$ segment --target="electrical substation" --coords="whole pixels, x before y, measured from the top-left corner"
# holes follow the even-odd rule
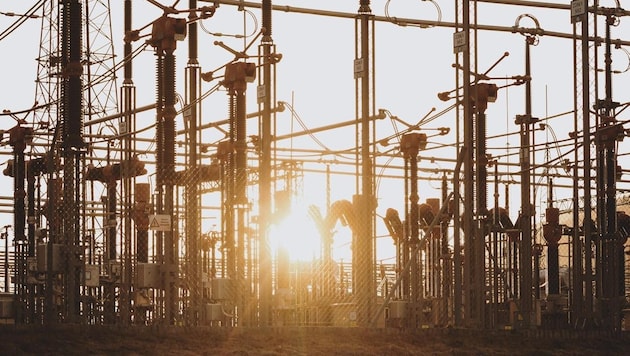
[[[0,149],[5,167],[0,213],[8,222],[0,231],[0,322],[22,324],[153,325],[227,327],[317,326],[413,329],[457,327],[479,329],[549,329],[621,331],[630,328],[630,206],[623,156],[627,153],[627,93],[612,90],[626,72],[612,54],[629,54],[630,39],[616,29],[630,14],[619,1],[578,0],[552,3],[512,0],[433,0],[421,1],[434,11],[419,19],[391,14],[397,1],[356,1],[356,12],[288,6],[270,1],[207,0],[169,1],[37,0],[27,12],[10,16],[18,37],[21,22],[41,22],[34,107],[9,109],[11,98],[3,98],[2,122],[14,125],[3,131]],[[340,58],[354,100],[345,104],[355,115],[322,125],[303,123],[294,104],[278,96],[279,87],[291,85],[282,73],[290,59],[273,23],[278,14],[344,22],[350,32],[342,36],[355,58]],[[417,124],[395,116],[396,106],[380,107],[378,60],[382,28],[447,31],[449,79],[401,84],[400,101],[412,85],[431,87],[434,92],[426,112]],[[568,112],[557,117],[535,111],[532,84],[538,78],[530,63],[556,60],[535,47],[549,38],[560,40],[572,49],[566,62],[571,78]],[[254,32],[231,39],[206,30],[227,11],[243,13],[246,21],[258,20]],[[518,92],[524,109],[511,117],[499,144],[494,135],[498,125],[490,109],[509,94]],[[518,58],[499,48],[495,57],[479,56],[489,46],[478,39],[485,33],[499,33],[524,51]],[[492,7],[526,9],[510,26],[477,22],[482,10]],[[536,12],[553,12],[567,31],[546,31]],[[315,149],[300,143],[317,139],[329,135],[350,149],[336,151],[319,142]],[[158,16],[142,23],[136,9],[139,3],[158,12]],[[153,78],[136,77],[140,59],[153,64]],[[314,190],[324,204],[301,204],[299,195]],[[112,10],[123,15],[117,19],[125,38],[112,37]],[[506,61],[517,62],[518,73],[494,75]],[[295,258],[310,233],[316,242],[304,258]],[[543,136],[553,126],[567,131],[565,136]],[[340,235],[348,236],[343,256],[336,252]],[[506,131],[518,138],[511,147],[504,147]],[[287,219],[299,209],[306,219],[292,223]],[[289,121],[300,121],[300,130],[281,128]],[[212,61],[215,52],[232,58],[224,62]],[[153,89],[139,91],[140,80]],[[337,91],[334,80],[325,89]],[[309,186],[312,175],[321,182]]]

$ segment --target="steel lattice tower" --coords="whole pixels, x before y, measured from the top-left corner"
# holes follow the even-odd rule
[[[110,6],[110,0],[89,0],[84,4],[83,21],[84,34],[83,39],[83,59],[84,69],[83,74],[86,79],[85,96],[84,94],[86,126],[90,126],[90,119],[111,114],[118,111],[118,102],[117,98],[113,40]],[[60,51],[59,6],[58,1],[45,1],[42,11],[42,21],[40,35],[39,55],[36,59],[38,64],[36,78],[35,102],[39,105],[51,104],[36,111],[32,121],[37,124],[41,123],[53,129],[57,120],[57,110],[58,88],[60,76]]]
[[[98,118],[118,111],[117,104],[110,6],[110,0],[45,1],[42,8],[42,18],[37,66],[34,115],[30,119],[35,131],[29,154],[34,158],[44,158],[44,163],[28,173],[36,175],[39,182],[37,192],[28,192],[33,195],[32,201],[48,201],[49,208],[42,209],[47,222],[29,212],[28,224],[29,238],[37,231],[47,229],[48,242],[68,245],[63,253],[77,257],[73,266],[64,269],[66,282],[70,279],[72,291],[64,290],[66,304],[75,304],[75,306],[63,305],[61,314],[64,318],[78,316],[78,297],[81,293],[80,273],[83,265],[98,258],[97,254],[104,254],[102,238],[97,233],[104,231],[103,222],[96,219],[94,210],[101,194],[97,187],[80,184],[85,146],[84,137],[105,132],[105,126],[99,124]],[[47,273],[43,289],[28,288],[27,315],[31,315],[32,322],[39,318],[36,314],[35,294],[44,293],[44,310],[51,313],[43,320],[54,321],[59,317],[53,305],[53,289],[58,287],[51,273]],[[91,148],[89,164],[94,160],[109,159],[118,154],[114,141],[107,141],[108,149]],[[62,217],[58,217],[53,204],[65,200]],[[49,244],[47,256],[52,255],[53,244]],[[66,140],[59,138],[69,133],[72,139]],[[110,126],[108,130],[117,135],[117,129]],[[79,100],[75,91],[81,92]],[[64,283],[64,288],[68,288],[68,283]],[[63,160],[64,168],[59,165]]]

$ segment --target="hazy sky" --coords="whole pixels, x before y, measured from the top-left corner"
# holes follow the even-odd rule
[[[392,22],[376,22],[375,28],[376,87],[375,106],[387,110],[407,123],[415,124],[434,108],[436,113],[447,109],[455,101],[441,102],[437,93],[454,89],[456,73],[452,42],[453,28],[441,26],[427,28],[395,25],[396,20],[407,18],[454,22],[454,1],[380,0],[371,2],[374,15],[392,17]],[[273,16],[273,37],[276,49],[283,57],[277,68],[277,100],[292,103],[296,113],[309,129],[354,119],[355,115],[355,82],[353,78],[353,64],[355,49],[355,21],[348,19],[274,11]],[[531,46],[533,116],[543,118],[573,110],[573,41],[542,35],[537,46]],[[23,110],[33,105],[41,19],[32,19],[0,41],[0,50],[3,54],[0,70],[4,85],[0,86],[0,109]],[[505,163],[517,163],[518,135],[502,136],[519,128],[513,123],[516,115],[524,114],[525,91],[523,85],[499,90],[498,100],[487,109],[488,136],[502,135],[488,141],[489,152]],[[497,85],[502,86],[513,82],[504,78],[525,74],[525,38],[521,34],[499,31],[478,31],[478,72],[485,72],[506,52],[510,53],[489,74]],[[479,24],[508,28],[515,26],[520,15],[527,14],[536,18],[544,31],[571,34],[572,30],[568,11],[479,2],[477,10]],[[221,5],[213,17],[202,22],[208,32],[228,34],[249,34],[261,28],[260,9],[251,9],[251,15],[228,5]],[[203,71],[215,70],[234,57],[213,43],[218,40],[239,51],[251,37],[244,40],[227,36],[217,37],[200,30],[199,45],[199,61]],[[350,128],[315,135],[320,143],[305,135],[278,145],[309,150],[342,150],[354,147],[354,131]],[[138,107],[154,103],[155,71],[153,50],[147,49],[134,60],[134,82],[138,89]],[[424,155],[454,159],[456,155],[454,147],[435,148],[455,142],[455,111],[451,110],[428,124],[425,128],[451,127],[449,135],[431,138]],[[628,71],[629,61],[626,48],[614,50],[613,69],[622,73],[613,75],[613,99],[622,103],[629,102]],[[402,180],[381,179],[378,186],[379,206],[376,213],[383,215],[388,206],[402,211],[404,201]],[[351,13],[357,13],[360,1],[324,1],[284,0],[273,4]],[[226,119],[227,97],[223,90],[209,96],[203,103],[203,122],[211,122]],[[111,2],[114,49],[118,59],[122,57],[123,37],[122,14],[123,0]],[[149,2],[135,0],[133,28],[142,28],[161,15],[161,11]],[[325,190],[321,173],[314,181],[304,180],[304,202],[322,207]],[[354,191],[354,178],[335,175],[331,188],[332,199],[350,199]],[[569,147],[555,147],[549,130],[536,132],[536,142],[551,141],[547,150],[541,150],[536,159],[538,163],[568,151]],[[564,140],[573,129],[573,115],[563,115],[548,122],[559,140]],[[278,136],[303,130],[290,110],[278,115]],[[179,42],[177,52],[177,92],[184,94],[184,67],[187,61],[186,42]],[[406,127],[386,119],[377,123],[377,139],[387,137]],[[5,1],[0,6],[1,13],[22,13],[32,6],[33,1]],[[441,196],[438,183],[422,184],[421,201]],[[353,155],[326,155],[302,157],[311,160],[350,162]],[[612,37],[626,39],[629,19],[621,18],[619,26],[612,28]],[[432,169],[452,169],[453,163],[421,160],[420,167]],[[11,180],[1,177],[0,197],[12,196]],[[138,127],[154,123],[154,113],[138,114]],[[0,16],[0,32],[9,27],[17,17]],[[516,166],[500,179],[520,181]],[[403,163],[402,157],[389,160],[382,158],[379,163],[400,167]],[[0,128],[6,130],[15,124],[9,117],[2,117]],[[535,23],[528,16],[519,22],[519,27],[533,28]],[[213,142],[223,137],[219,131],[209,134],[206,140]],[[519,197],[518,184],[511,184],[510,196]],[[313,163],[304,166],[316,170],[324,170],[326,165]],[[546,190],[540,188],[536,204],[546,199]],[[255,99],[255,84],[250,84],[248,95]],[[619,153],[627,153],[628,142],[619,145]],[[257,111],[257,106],[252,98],[247,111]],[[396,141],[391,146],[378,148],[380,152],[396,148]],[[381,173],[402,175],[401,170],[388,170]],[[601,6],[615,6],[615,1],[601,1]],[[0,220],[12,221],[10,214],[1,214]],[[515,219],[519,207],[513,206],[510,213]],[[256,55],[257,41],[247,53]],[[188,2],[180,1],[176,8],[184,9]],[[216,82],[204,83],[204,90],[211,88]],[[0,152],[10,153],[10,146],[3,146]],[[118,74],[118,86],[123,82],[121,70]],[[565,190],[553,195],[568,197]],[[4,162],[11,157],[5,153],[0,159]],[[569,1],[549,1],[565,5]],[[295,152],[294,158],[299,159],[303,154]],[[342,166],[331,164],[332,171]],[[174,2],[161,0],[167,6]],[[183,128],[179,117],[178,129]],[[624,121],[625,112],[618,118]],[[603,86],[603,75],[598,79]]]

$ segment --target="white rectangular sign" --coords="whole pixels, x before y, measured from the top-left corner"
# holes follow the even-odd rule
[[[149,228],[154,231],[171,231],[171,219],[170,215],[164,214],[153,214],[149,216]]]

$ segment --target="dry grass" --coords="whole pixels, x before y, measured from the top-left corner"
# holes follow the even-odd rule
[[[0,329],[0,354],[5,355],[269,355],[499,355],[621,355],[630,354],[630,335],[623,334],[614,337],[588,336],[584,333],[568,333],[531,336],[527,333],[503,331],[476,331],[453,329],[431,329],[408,333],[390,329],[330,328],[299,328],[295,327],[277,328],[236,328],[232,329],[168,327],[109,327],[61,325],[50,328],[2,325]]]

